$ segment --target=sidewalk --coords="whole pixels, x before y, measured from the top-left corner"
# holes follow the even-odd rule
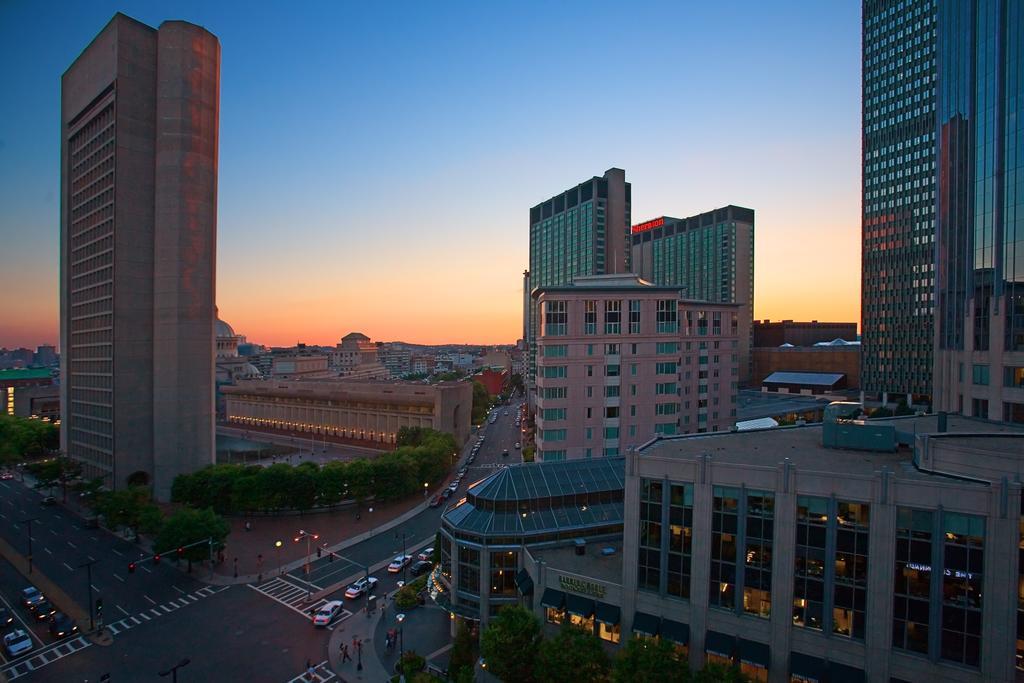
[[[334,630],[328,645],[328,656],[331,670],[335,672],[341,680],[350,683],[358,681],[368,681],[374,683],[382,683],[390,680],[391,676],[376,654],[374,644],[374,634],[382,617],[379,610],[376,610],[368,617],[361,611],[347,619]],[[340,650],[342,643],[347,644],[353,661],[342,664]],[[363,669],[359,671],[360,656],[357,649],[353,647],[354,639],[362,642],[361,664]]]

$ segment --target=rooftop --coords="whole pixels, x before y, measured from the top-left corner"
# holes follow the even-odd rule
[[[585,555],[577,555],[573,545],[541,548],[531,547],[526,548],[534,559],[547,562],[548,566],[561,571],[588,577],[606,583],[622,584],[623,567],[622,539],[612,541],[587,541]],[[611,547],[615,549],[615,554],[606,556],[601,554],[602,548]]]
[[[799,385],[822,386],[831,387],[845,377],[843,373],[796,372],[777,371],[772,373],[763,379],[761,383],[801,384]]]
[[[495,500],[520,500],[530,498],[541,498],[606,491],[622,490],[624,483],[624,460],[620,457],[525,463],[502,469],[470,487],[467,494],[476,498]]]
[[[42,379],[51,378],[53,375],[53,369],[49,368],[21,368],[17,369],[10,369],[0,370],[0,382],[14,380]]]

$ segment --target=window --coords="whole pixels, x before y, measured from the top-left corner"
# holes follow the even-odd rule
[[[655,415],[661,416],[662,415],[675,415],[678,410],[678,403],[673,402],[671,403],[657,403],[655,406]]]
[[[615,300],[607,300],[604,305],[605,311],[605,334],[621,334],[621,301]]]
[[[1024,388],[1024,367],[1004,367],[1004,386],[1011,387]]]
[[[606,344],[605,355],[619,355],[619,344]]]
[[[620,364],[610,364],[606,365],[605,372],[605,376],[610,377],[616,377],[620,376]]]
[[[712,334],[715,336],[720,336],[722,332],[721,329],[722,315],[720,311],[715,311],[712,315]]]
[[[655,431],[654,429],[656,435],[672,435],[676,434],[676,426],[675,422],[671,422],[667,423],[656,423],[655,426]]]
[[[612,398],[619,397],[620,393],[620,387],[617,385],[610,385],[605,387],[605,397]]]
[[[660,362],[656,364],[656,374],[677,374],[678,370],[678,364],[675,362]]]
[[[597,321],[597,306],[596,301],[590,300],[584,302],[584,335],[593,335],[597,333],[597,329],[596,325]],[[592,353],[592,346],[589,348],[588,355]]]
[[[544,441],[562,441],[566,439],[566,429],[544,429],[542,433]]]
[[[458,589],[476,595],[480,593],[480,573],[479,569],[480,559],[480,551],[466,546],[460,545],[458,549],[458,558],[459,566]]]
[[[826,543],[828,520],[828,499],[815,497],[797,496],[797,526],[794,581],[793,622],[795,626],[821,631],[823,627],[823,608],[825,589],[826,559]]]
[[[567,311],[566,313],[567,302],[563,301],[545,301],[545,335],[550,336],[564,336],[566,333]]]
[[[770,492],[751,491],[746,491],[745,547],[744,552],[743,583],[744,587],[743,604],[743,612],[762,618],[769,618],[771,610],[771,574],[774,509],[774,495]]]
[[[566,419],[566,408],[545,408],[542,412],[543,420],[548,421],[562,420]]]
[[[629,334],[640,334],[641,310],[641,301],[637,300],[629,300]]]
[[[678,395],[677,386],[677,382],[670,382],[666,383],[655,383],[655,395]]]
[[[638,364],[636,363],[631,363],[630,366],[630,375],[632,376],[636,376],[638,372]]]
[[[586,372],[588,377],[592,377],[593,375],[593,365],[587,365],[586,368]]]
[[[660,355],[664,355],[677,354],[679,351],[679,342],[658,342],[656,345],[656,353]]]
[[[543,345],[541,348],[543,357],[553,358],[556,357],[566,357],[568,354],[568,346],[563,344],[564,345]]]
[[[713,490],[713,501],[709,606],[731,610],[735,608],[737,537],[740,489],[715,486]]]
[[[544,387],[542,397],[547,400],[558,399],[565,399],[567,396],[567,387]]]
[[[893,629],[893,647],[928,655],[928,648],[930,619],[929,615],[932,573],[933,512],[900,507],[897,512]]]
[[[972,367],[972,383],[976,385],[983,385],[987,386],[989,383],[989,365],[975,364]]]
[[[838,635],[863,640],[864,636],[867,579],[869,527],[869,504],[838,501],[837,508],[836,550],[834,557],[834,578],[832,632]]]
[[[944,539],[943,548],[944,563],[942,580],[941,635],[941,658],[975,667],[979,666],[981,643],[983,558],[984,552],[985,518],[947,512],[942,514]]]
[[[620,625],[618,624],[610,625],[600,621],[598,621],[598,638],[614,643],[620,643]]]
[[[604,438],[610,440],[614,440],[619,438],[619,427],[604,427]]]
[[[514,551],[500,551],[490,553],[490,596],[514,596],[516,592],[515,579],[518,567],[518,554]]]
[[[543,369],[543,378],[550,379],[567,378],[567,366],[545,366]]]
[[[660,572],[662,525],[662,499],[663,485],[660,480],[642,479],[640,493],[638,579],[638,589],[660,592]]]
[[[670,484],[668,531],[667,594],[689,600],[691,592],[693,515],[693,484]]]
[[[618,447],[605,447],[602,454],[606,457],[611,457],[618,456],[619,452]]]
[[[656,321],[657,325],[656,329],[657,333],[678,333],[678,301],[670,299],[668,300],[657,300]]]

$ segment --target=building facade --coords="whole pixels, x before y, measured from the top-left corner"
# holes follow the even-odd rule
[[[938,304],[935,332],[935,399],[937,408],[997,420],[1024,423],[1024,28],[1024,9],[1018,1],[992,0],[971,3],[942,0],[938,4],[937,152],[939,196],[937,204]]]
[[[631,227],[632,271],[654,284],[679,287],[683,297],[717,303],[734,303],[739,305],[739,382],[746,383],[750,379],[754,299],[754,210],[729,205],[725,207],[687,218],[660,217]]]
[[[504,603],[528,607],[553,630],[565,620],[589,629],[611,646],[635,637],[668,639],[697,669],[708,661],[734,666],[757,681],[1014,681],[1019,674],[1015,662],[1024,661],[1024,602],[1018,593],[1024,574],[1017,550],[1024,543],[1021,484],[1024,429],[958,416],[935,415],[867,421],[852,418],[858,404],[832,403],[823,424],[761,431],[661,438],[621,457],[588,463],[594,469],[568,470],[580,462],[551,462],[514,466],[470,487],[467,496],[442,515],[442,568],[453,618],[488,621]]]
[[[216,37],[197,25],[167,20],[156,30],[118,13],[64,73],[61,85],[61,303],[62,449],[83,464],[85,477],[102,477],[109,488],[121,488],[132,475],[149,480],[158,499],[167,499],[174,476],[209,465],[214,459],[214,310],[220,46]]]
[[[252,431],[262,430],[283,433],[321,436],[334,441],[391,447],[396,444],[398,432],[402,427],[424,427],[452,434],[460,445],[469,437],[472,403],[472,384],[468,382],[443,382],[431,385],[393,381],[368,381],[337,379],[332,381],[242,381],[222,388],[226,404],[226,422],[232,425],[243,426]]]
[[[594,177],[535,206],[530,209],[529,253],[530,265],[528,273],[524,273],[525,337],[528,355],[526,383],[529,390],[534,388],[536,361],[535,349],[537,326],[535,306],[530,305],[527,293],[539,288],[566,285],[579,276],[626,273],[630,272],[629,236],[631,213],[631,184],[625,181],[625,170],[612,167],[601,177]]]
[[[52,392],[59,392],[59,388],[54,385],[54,372],[48,368],[18,368],[0,370],[0,399],[3,403],[0,407],[0,414],[23,417],[27,417],[33,413],[25,414],[22,409],[22,395],[29,396],[32,389],[42,388],[43,392],[39,394],[44,396]]]
[[[862,47],[862,292],[861,296],[862,386],[869,393],[887,398],[893,393],[926,400],[931,394],[935,272],[935,67],[936,0],[865,0],[863,4]]]
[[[658,435],[729,430],[735,422],[739,342],[737,305],[690,301],[682,297],[677,287],[657,287],[633,275],[578,277],[569,286],[540,288],[533,292],[539,325],[537,338],[536,459],[549,460],[615,456]]]
[[[755,347],[752,352],[753,370],[751,377],[751,384],[759,386],[766,376],[778,371],[799,372],[817,372],[840,373],[846,376],[845,386],[854,390],[860,387],[860,367],[861,355],[859,345],[852,344],[812,346]]]
[[[797,346],[812,346],[820,342],[828,342],[838,339],[853,341],[858,339],[857,322],[821,322],[817,321],[803,322],[789,320],[773,321],[767,319],[753,321],[753,348],[766,347],[776,347],[786,344]]]

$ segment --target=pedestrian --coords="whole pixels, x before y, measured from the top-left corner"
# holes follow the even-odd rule
[[[346,644],[343,648],[342,657],[342,663],[349,661],[353,661],[349,653],[348,647]]]

